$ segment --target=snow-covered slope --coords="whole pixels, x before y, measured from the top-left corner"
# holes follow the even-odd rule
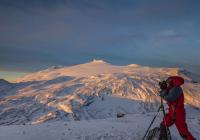
[[[61,122],[45,123],[37,125],[28,125],[0,126],[0,139],[3,140],[142,140],[146,130],[155,114],[153,113],[147,113],[145,114],[137,114],[127,115],[122,118],[113,118],[94,120],[73,121],[67,122]],[[200,131],[199,125],[200,121],[197,117],[196,119],[188,118],[188,125],[194,136],[199,140]],[[170,127],[173,140],[182,140],[178,133],[177,129],[174,126]],[[163,115],[159,115],[152,127],[158,126]]]
[[[39,124],[45,122],[84,120],[94,120],[101,119],[116,118],[117,113],[124,113],[132,116],[137,115],[145,118],[148,113],[154,113],[158,108],[160,99],[157,95],[158,91],[158,82],[164,80],[169,76],[174,75],[180,75],[186,79],[185,83],[183,87],[185,94],[186,107],[188,112],[196,112],[194,113],[190,113],[188,117],[198,125],[197,129],[200,131],[200,126],[198,118],[200,118],[200,91],[200,76],[190,73],[186,70],[177,68],[154,68],[146,67],[134,64],[131,64],[127,66],[115,66],[101,60],[94,60],[94,61],[84,64],[69,67],[55,66],[45,70],[33,73],[19,79],[14,83],[8,83],[2,80],[0,82],[0,125],[27,124]],[[195,133],[199,135],[200,133]]]
[[[159,97],[157,96],[158,88],[157,83],[171,75],[181,75],[187,80],[183,87],[185,92],[185,97],[186,103],[195,107],[199,108],[200,104],[200,100],[199,93],[200,85],[197,81],[195,82],[188,76],[191,75],[184,70],[176,68],[156,68],[144,67],[133,64],[126,66],[115,66],[100,60],[95,60],[89,63],[68,67],[52,67],[46,70],[45,70],[30,74],[22,78],[18,79],[16,83],[12,85],[12,88],[8,87],[1,91],[0,106],[0,124],[3,125],[31,123],[35,124],[55,120],[76,120],[95,119],[99,119],[111,117],[115,117],[118,112],[129,114],[140,113],[154,111],[158,107],[159,101]],[[8,83],[4,82],[0,82],[7,85]]]

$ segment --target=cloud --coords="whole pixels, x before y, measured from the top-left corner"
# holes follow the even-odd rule
[[[157,37],[158,37],[159,40],[164,41],[182,41],[186,36],[186,34],[182,34],[177,32],[178,31],[172,30],[165,30],[161,32],[160,32]]]
[[[129,44],[133,44],[132,45],[130,45],[135,48],[138,46],[134,45],[137,43],[135,42],[144,41],[148,38],[147,37],[144,33],[118,33],[118,34],[116,33],[115,35],[111,35],[101,39],[101,42],[105,42],[103,43],[106,44],[109,46],[113,46],[113,48],[116,48],[119,44],[119,46],[123,46],[125,48],[128,46],[130,46]],[[113,45],[114,44],[116,45]]]
[[[166,29],[168,30],[163,30],[159,32],[157,32],[149,39],[151,43],[149,44],[152,44],[157,50],[159,46],[160,51],[162,51],[162,48],[166,48],[166,45],[168,49],[173,48],[173,49],[178,48],[185,46],[185,42],[186,44],[188,40],[188,36],[190,36],[190,33],[188,33],[181,31],[173,29]],[[172,47],[169,47],[170,46]]]
[[[40,63],[44,64],[51,63],[61,63],[68,64],[72,61],[76,63],[83,60],[83,59],[92,57],[96,55],[106,57],[105,54],[111,56],[116,54],[123,58],[129,53],[132,58],[133,49],[137,53],[134,49],[137,48],[137,52],[141,48],[147,50],[155,49],[152,47],[156,41],[160,45],[168,43],[172,43],[178,46],[181,41],[190,35],[194,36],[199,34],[192,34],[199,29],[198,28],[200,22],[198,18],[200,10],[198,7],[200,2],[193,0],[150,0],[152,1],[142,0],[137,1],[129,0],[47,0],[0,0],[0,65],[8,65],[27,64]],[[188,21],[192,23],[196,22],[196,25],[188,28],[183,24]],[[190,33],[187,33],[189,29]]]

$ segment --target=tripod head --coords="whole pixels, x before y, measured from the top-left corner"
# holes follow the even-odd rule
[[[160,82],[159,83],[160,89],[163,90],[167,89],[167,82],[166,81],[162,81]]]

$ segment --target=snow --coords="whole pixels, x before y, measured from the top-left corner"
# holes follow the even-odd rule
[[[180,75],[186,80],[183,87],[185,99],[188,125],[191,131],[199,140],[200,138],[200,95],[199,97],[200,86],[199,82],[200,76],[191,73],[184,69],[176,68],[158,68],[144,67],[136,64],[132,64],[125,66],[118,66],[110,64],[102,60],[93,60],[92,62],[68,67],[60,66],[53,66],[48,69],[29,74],[21,78],[17,79],[15,83],[9,83],[0,79],[0,140],[9,140],[13,139],[20,140],[29,140],[42,139],[46,140],[57,139],[63,140],[68,139],[92,139],[106,140],[131,139],[140,140],[145,132],[148,125],[159,106],[160,99],[158,95],[158,82],[163,80],[172,75]],[[180,139],[176,129],[172,127],[174,139]],[[116,118],[118,113],[125,113],[125,118]],[[161,112],[154,125],[158,125],[162,117]]]
[[[20,140],[35,140],[39,139],[46,140],[141,140],[150,122],[155,114],[153,113],[148,113],[146,114],[137,114],[127,115],[122,118],[114,118],[95,120],[73,121],[67,122],[61,121],[59,122],[45,123],[37,125],[24,125],[4,126],[0,127],[0,139],[5,140],[13,140],[11,139]],[[200,120],[196,119],[187,119],[188,123],[191,131],[192,131],[194,136],[198,138],[200,130],[199,126]],[[173,140],[179,140],[181,139],[175,127],[174,126],[170,128],[172,135]],[[160,114],[152,127],[159,125],[159,121],[163,115]]]

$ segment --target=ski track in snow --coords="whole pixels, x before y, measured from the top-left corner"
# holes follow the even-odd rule
[[[186,70],[177,68],[156,68],[144,67],[134,64],[126,66],[115,66],[107,63],[101,60],[96,60],[89,63],[68,67],[56,66],[45,70],[30,74],[17,80],[15,83],[10,83],[4,80],[0,80],[0,140],[9,140],[13,139],[20,140],[33,140],[37,139],[48,140],[54,139],[66,140],[71,139],[90,140],[94,139],[101,140],[140,140],[144,134],[159,105],[160,99],[156,94],[158,87],[157,85],[159,81],[163,80],[172,75],[179,75],[185,78],[185,83],[183,87],[186,105],[187,119],[190,128],[195,137],[200,140],[200,98],[199,94],[200,88],[200,77],[191,73]],[[173,139],[177,140],[181,139],[175,127],[172,127]],[[125,118],[116,118],[117,113],[125,113]],[[162,116],[160,111],[160,115],[155,124],[159,126]]]

